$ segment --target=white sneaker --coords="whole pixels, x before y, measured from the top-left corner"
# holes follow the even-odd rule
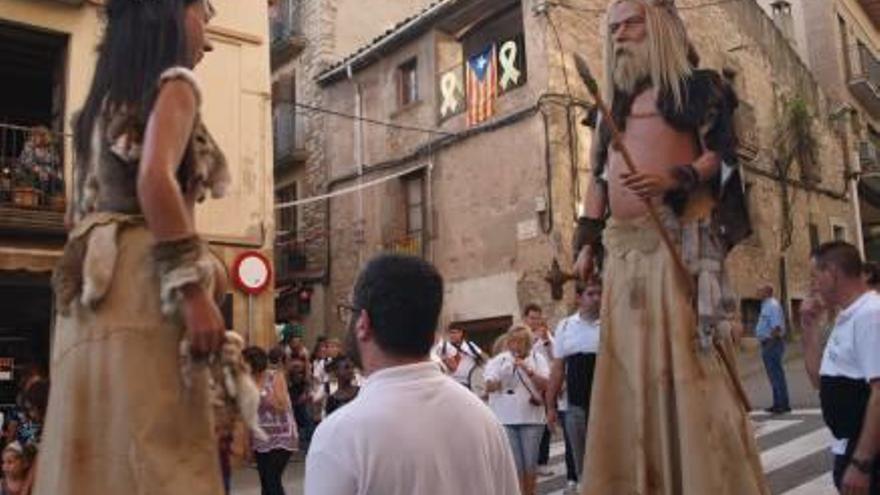
[[[574,481],[568,479],[565,491],[565,493],[570,493],[570,494],[579,492],[578,491],[578,483]]]

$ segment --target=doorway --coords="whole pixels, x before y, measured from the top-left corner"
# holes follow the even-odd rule
[[[31,274],[20,272],[0,272],[0,352],[0,361],[3,365],[0,375],[0,406],[12,405],[15,401],[16,387],[19,379],[25,371],[34,366],[43,371],[48,371],[53,305],[52,293],[48,274]]]

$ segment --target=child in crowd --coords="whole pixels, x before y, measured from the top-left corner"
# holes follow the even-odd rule
[[[329,396],[326,402],[326,415],[328,416],[335,410],[353,400],[357,395],[359,391],[359,387],[356,383],[355,367],[353,361],[346,356],[341,356],[334,359],[329,366],[331,373],[335,376],[338,388]]]
[[[19,442],[15,441],[8,445],[2,452],[2,464],[3,478],[0,482],[0,495],[28,495],[30,492],[30,484],[32,477],[29,476],[30,468],[32,461],[32,455]]]

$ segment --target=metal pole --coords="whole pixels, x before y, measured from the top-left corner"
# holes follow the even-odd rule
[[[251,342],[252,330],[254,325],[253,302],[253,295],[248,293],[247,305],[248,317],[247,333],[245,341],[249,344],[253,343]]]

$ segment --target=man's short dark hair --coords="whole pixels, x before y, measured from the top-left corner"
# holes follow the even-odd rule
[[[862,276],[863,272],[863,262],[860,254],[857,248],[853,245],[844,241],[830,241],[821,245],[814,250],[812,256],[820,268],[824,269],[830,266],[836,266],[845,276],[853,278]]]
[[[285,356],[285,352],[282,346],[273,346],[269,351],[267,355],[268,362],[273,365],[278,365],[284,360]]]
[[[355,285],[353,297],[354,307],[367,311],[378,346],[385,352],[400,357],[423,357],[428,355],[434,343],[436,330],[443,299],[443,280],[434,266],[418,257],[392,254],[385,254],[372,259],[361,272]]]
[[[243,358],[250,368],[253,373],[259,373],[265,371],[268,366],[268,355],[263,349],[258,346],[251,346],[246,348],[242,352]]]
[[[535,303],[530,303],[525,306],[525,307],[523,311],[523,315],[526,316],[530,313],[533,312],[543,313],[542,307]]]

